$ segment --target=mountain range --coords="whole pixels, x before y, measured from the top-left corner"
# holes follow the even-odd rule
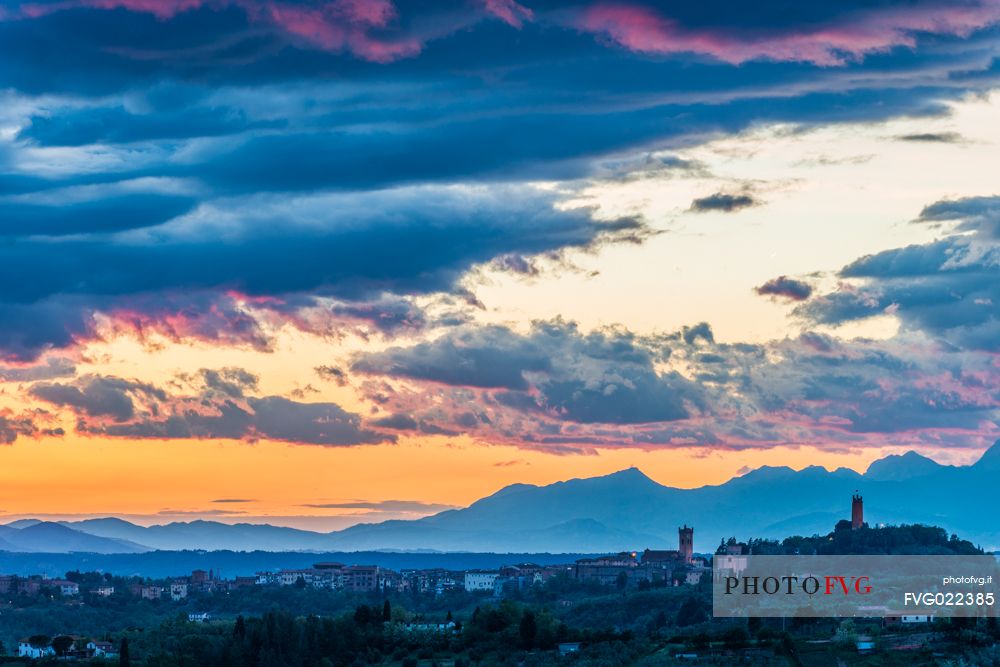
[[[450,510],[416,520],[360,524],[335,532],[325,533],[261,524],[227,524],[202,520],[144,527],[114,517],[66,522],[19,521],[0,527],[0,551],[49,552],[136,553],[149,550],[326,551],[372,550],[478,552],[599,552],[643,548],[676,549],[678,525],[695,526],[695,550],[712,551],[720,539],[825,534],[841,519],[849,518],[852,493],[863,493],[866,520],[872,524],[920,523],[937,525],[992,550],[1000,548],[1000,520],[991,512],[1000,476],[1000,440],[972,466],[947,466],[913,452],[876,460],[863,474],[842,467],[832,472],[816,465],[797,471],[787,467],[762,467],[718,485],[683,490],[658,484],[635,467],[602,477],[571,480],[544,486],[513,484],[462,509]]]

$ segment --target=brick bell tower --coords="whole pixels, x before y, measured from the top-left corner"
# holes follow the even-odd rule
[[[862,496],[856,492],[852,497],[851,527],[853,531],[862,527],[864,522],[863,513],[863,501]]]
[[[693,528],[685,526],[678,528],[679,538],[679,550],[680,554],[686,563],[691,563],[693,556]]]

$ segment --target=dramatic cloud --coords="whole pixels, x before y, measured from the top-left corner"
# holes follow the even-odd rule
[[[76,372],[76,366],[72,361],[59,357],[53,357],[48,359],[42,364],[0,367],[0,381],[7,382],[33,382],[74,376]]]
[[[53,436],[63,436],[63,430],[56,428],[41,428],[36,424],[34,415],[26,415],[16,416],[9,413],[0,413],[0,445],[9,445],[13,443],[21,436],[30,437],[36,437],[44,435]]]
[[[705,406],[699,388],[676,373],[656,371],[657,353],[638,344],[630,333],[614,330],[584,334],[569,322],[536,322],[529,334],[522,335],[503,327],[471,328],[447,334],[431,342],[364,355],[355,360],[353,371],[407,378],[450,386],[494,390],[488,393],[488,402],[501,411],[507,408],[566,422],[630,424],[685,419]],[[452,428],[468,430],[491,424],[490,409],[477,413],[455,406],[459,412],[450,416]]]
[[[564,322],[536,323],[529,334],[518,334],[502,327],[468,329],[425,344],[361,356],[355,363],[355,372],[410,379],[384,394],[380,404],[396,412],[375,422],[378,426],[427,433],[426,425],[554,454],[591,453],[595,448],[664,447],[763,448],[792,442],[836,449],[879,444],[890,434],[896,442],[914,445],[981,447],[999,434],[1000,390],[991,357],[944,348],[924,338],[846,342],[816,332],[766,345],[718,344],[709,329],[702,324],[667,335],[637,336],[621,330],[584,333]],[[504,367],[506,375],[497,375],[495,366]],[[684,368],[684,374],[659,368]]]
[[[203,439],[227,439],[253,441],[264,439],[301,444],[344,446],[392,442],[396,438],[363,427],[359,416],[348,412],[334,403],[301,403],[277,396],[254,397],[244,395],[244,390],[256,388],[256,378],[241,369],[204,370],[199,375],[198,392],[190,395],[174,395],[156,387],[136,381],[102,376],[86,376],[70,384],[37,384],[30,391],[35,398],[62,407],[70,408],[78,414],[77,430],[82,433],[118,437],[168,439],[184,438]]]
[[[822,295],[799,307],[800,315],[818,323],[835,324],[887,314],[897,317],[906,330],[922,332],[962,349],[973,349],[994,352],[1000,348],[1000,200],[992,197],[936,202],[923,210],[916,224],[946,225],[943,238],[929,243],[886,251],[862,258],[843,268],[839,273],[845,281],[836,291]]]
[[[784,276],[780,276],[772,279],[755,288],[756,293],[763,296],[781,297],[793,301],[802,301],[808,299],[813,292],[813,288],[809,283]]]
[[[750,195],[744,194],[733,194],[717,193],[701,198],[695,199],[690,206],[691,212],[708,212],[712,211],[733,212],[746,208],[758,205],[760,202]]]
[[[572,24],[580,29],[605,37],[630,50],[650,54],[698,53],[736,64],[755,59],[805,61],[827,66],[844,64],[848,59],[874,52],[883,52],[895,46],[913,46],[919,33],[965,35],[1000,21],[1000,11],[993,2],[970,3],[957,7],[948,3],[923,2],[915,4],[845,2],[833,7],[806,9],[804,13],[788,12],[786,2],[758,3],[759,12],[752,16],[745,7],[724,0],[720,2],[699,3],[698,8],[671,7],[679,14],[676,18],[645,5],[603,2],[591,6],[572,19]],[[685,17],[695,25],[686,25]]]
[[[951,132],[944,132],[940,133],[922,133],[902,135],[895,138],[900,141],[920,143],[961,143],[965,141],[961,134]]]
[[[424,317],[412,303],[383,292],[418,294],[453,289],[460,276],[474,265],[511,252],[531,255],[642,238],[649,230],[638,220],[596,221],[589,209],[556,209],[554,195],[530,188],[452,188],[410,188],[386,192],[298,197],[290,201],[256,197],[244,202],[207,207],[152,232],[75,238],[57,243],[33,239],[0,248],[0,275],[9,287],[0,298],[0,349],[13,359],[30,359],[49,348],[65,346],[96,335],[95,312],[109,315],[113,327],[138,333],[154,331],[178,340],[190,337],[222,343],[236,342],[267,350],[266,320],[288,321],[307,331],[328,331],[351,321],[382,332],[422,326]]]

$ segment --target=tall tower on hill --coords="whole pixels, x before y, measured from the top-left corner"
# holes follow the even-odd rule
[[[686,563],[691,563],[693,556],[693,527],[687,527],[686,524],[678,529],[679,535],[679,550],[680,554]]]
[[[855,493],[852,497],[851,527],[853,531],[861,528],[864,522],[863,513],[863,500],[861,494]]]

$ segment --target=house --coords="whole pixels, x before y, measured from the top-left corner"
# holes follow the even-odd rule
[[[495,588],[497,580],[500,577],[499,572],[478,571],[470,571],[465,573],[464,578],[464,587],[466,591],[488,591],[493,592]]]
[[[558,644],[558,648],[559,654],[563,656],[580,652],[581,644],[577,642],[565,642]]]
[[[79,595],[79,587],[77,583],[67,580],[52,579],[44,581],[45,586],[59,591],[61,595],[66,597]]]
[[[44,581],[39,577],[32,577],[27,579],[17,579],[17,593],[28,596],[37,596],[40,592]]]
[[[139,595],[141,599],[150,600],[159,600],[163,590],[161,587],[152,585],[144,585],[139,588]]]
[[[100,586],[91,590],[91,593],[101,597],[109,597],[113,595],[115,591],[114,586],[106,585],[108,586]]]
[[[379,590],[382,586],[381,570],[379,566],[357,565],[345,567],[343,571],[343,589],[356,592],[365,592]]]
[[[24,638],[19,640],[18,645],[18,656],[33,659],[39,659],[56,655],[51,643],[50,637],[38,636],[39,637]]]
[[[187,598],[188,594],[188,584],[183,581],[175,581],[170,586],[170,596],[172,601],[179,601]]]
[[[209,613],[205,612],[201,612],[197,613],[189,613],[188,618],[189,622],[208,622],[211,618]]]
[[[443,633],[454,632],[457,627],[454,621],[449,621],[445,623],[406,623],[399,625],[403,630],[409,632],[424,632]]]
[[[118,650],[111,642],[105,641],[90,641],[86,647],[89,652],[91,652],[94,657],[109,658],[114,658],[118,657]]]
[[[911,611],[889,611],[885,613],[884,620],[885,625],[906,624],[914,624],[929,623],[934,621],[936,616],[934,612],[929,610],[915,610]]]
[[[285,569],[278,572],[279,581],[280,585],[287,586],[296,585],[300,579],[306,584],[310,584],[313,580],[314,574],[314,570],[310,569]]]

